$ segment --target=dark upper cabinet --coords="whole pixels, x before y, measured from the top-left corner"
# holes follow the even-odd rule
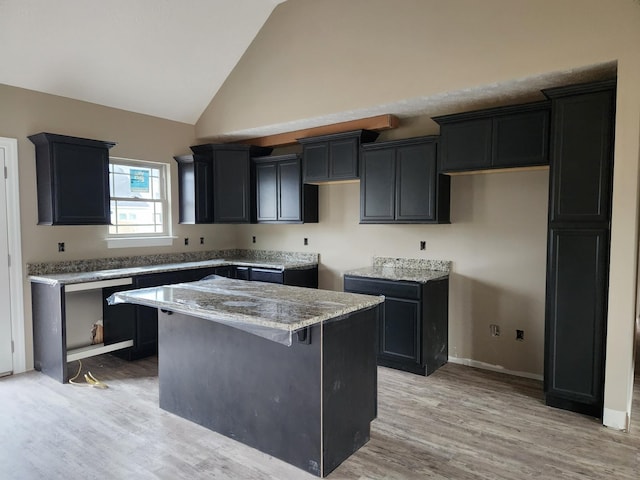
[[[254,180],[251,174],[251,156],[257,156],[268,155],[272,149],[265,147],[257,147],[249,145],[219,144],[204,144],[190,147],[194,155],[194,160],[210,161],[212,166],[213,186],[212,190],[213,202],[213,223],[250,223],[255,216],[255,201],[253,197],[255,188]]]
[[[174,157],[178,164],[179,206],[179,223],[186,224],[194,224],[213,223],[214,219],[213,212],[213,165],[211,159],[201,156],[186,155]]]
[[[110,223],[109,158],[109,151],[116,143],[46,133],[41,133],[27,137],[36,145],[36,166],[38,206],[38,223],[42,225],[104,225]]]
[[[301,160],[296,154],[253,158],[256,186],[256,219],[258,223],[314,223],[318,221],[318,185],[302,184]]]
[[[438,174],[437,161],[437,136],[428,136],[395,141],[371,143],[362,146],[361,185],[360,189],[361,199],[361,223],[449,223],[450,189],[450,177]]]
[[[303,146],[302,162],[303,166],[303,179],[305,183],[320,183],[334,181],[354,180],[359,178],[359,149],[361,144],[372,142],[379,136],[377,132],[366,130],[357,130],[343,133],[297,139]]]
[[[440,140],[440,171],[448,173],[470,171],[547,165],[549,152],[549,101],[504,107],[437,117],[433,119],[441,125]]]
[[[545,337],[545,360],[544,387],[546,404],[598,417],[603,414],[603,402],[610,242],[611,199],[612,193],[615,81],[607,81],[550,89],[543,92],[552,100],[549,223]]]
[[[613,100],[614,94],[612,90],[605,90],[554,99],[553,116],[553,139],[551,187],[551,202],[550,221],[555,222],[608,222],[610,218],[611,200],[612,164],[611,160],[613,144],[612,116],[614,107]],[[544,91],[549,95],[558,94],[558,89]]]

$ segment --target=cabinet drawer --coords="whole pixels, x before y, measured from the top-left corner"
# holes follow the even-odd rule
[[[276,283],[283,284],[283,273],[278,270],[255,268],[251,268],[250,275],[250,281],[259,281],[272,283]]]
[[[358,293],[381,295],[392,297],[411,299],[417,300],[421,298],[421,284],[415,282],[382,280],[345,275],[344,280],[344,291]]]

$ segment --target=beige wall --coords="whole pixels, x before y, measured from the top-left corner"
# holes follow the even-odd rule
[[[187,153],[189,145],[194,145],[194,126],[184,124],[17,88],[0,84],[0,136],[18,139],[23,266],[30,262],[49,261],[187,251],[232,247],[235,243],[235,233],[232,227],[220,225],[177,225],[177,167],[172,155]],[[178,237],[172,247],[108,249],[105,240],[108,226],[38,226],[35,167],[35,147],[26,137],[42,131],[95,139],[119,142],[109,153],[114,156],[169,163],[172,180],[172,204],[174,234]],[[25,279],[25,332],[28,369],[33,367],[31,338],[32,334],[30,288]],[[57,242],[65,242],[66,250],[63,254],[57,252]],[[190,247],[184,247],[183,237],[191,237]],[[201,236],[205,237],[205,246],[200,246],[196,240]]]
[[[197,137],[213,137],[244,129],[405,102],[498,85],[508,82],[617,60],[619,85],[617,98],[612,245],[605,397],[605,424],[622,427],[630,410],[633,374],[633,339],[636,291],[638,212],[638,174],[640,130],[640,5],[635,0],[518,0],[453,0],[445,2],[433,0],[289,0],[277,8],[196,125]],[[301,246],[300,234],[309,232],[311,247],[322,253],[322,284],[339,289],[342,270],[364,264],[372,254],[419,255],[418,239],[428,240],[426,256],[453,259],[450,345],[452,353],[533,373],[541,372],[544,239],[544,214],[547,186],[544,172],[453,179],[453,225],[426,227],[357,226],[357,186],[333,186],[321,188],[321,225],[294,227],[240,227],[242,240],[256,230],[267,245]],[[515,345],[507,338],[524,315],[525,330],[532,331],[523,344]],[[486,323],[495,322],[506,326],[507,335],[496,342],[486,336]]]

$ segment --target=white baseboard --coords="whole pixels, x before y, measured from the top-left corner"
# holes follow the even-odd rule
[[[621,431],[629,431],[629,418],[626,411],[620,411],[604,408],[603,411],[603,425],[610,428]]]
[[[510,375],[528,378],[543,381],[543,375],[526,372],[509,370],[499,365],[494,365],[466,358],[460,358],[449,356],[448,361],[452,363],[459,364],[476,368],[498,372]]]

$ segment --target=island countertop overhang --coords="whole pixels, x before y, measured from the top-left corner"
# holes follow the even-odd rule
[[[131,303],[189,315],[234,326],[283,343],[290,343],[291,334],[296,331],[326,321],[337,320],[354,312],[374,307],[383,302],[384,297],[314,289],[259,282],[252,282],[219,277],[201,281],[122,291],[115,293],[107,299],[108,304]]]

